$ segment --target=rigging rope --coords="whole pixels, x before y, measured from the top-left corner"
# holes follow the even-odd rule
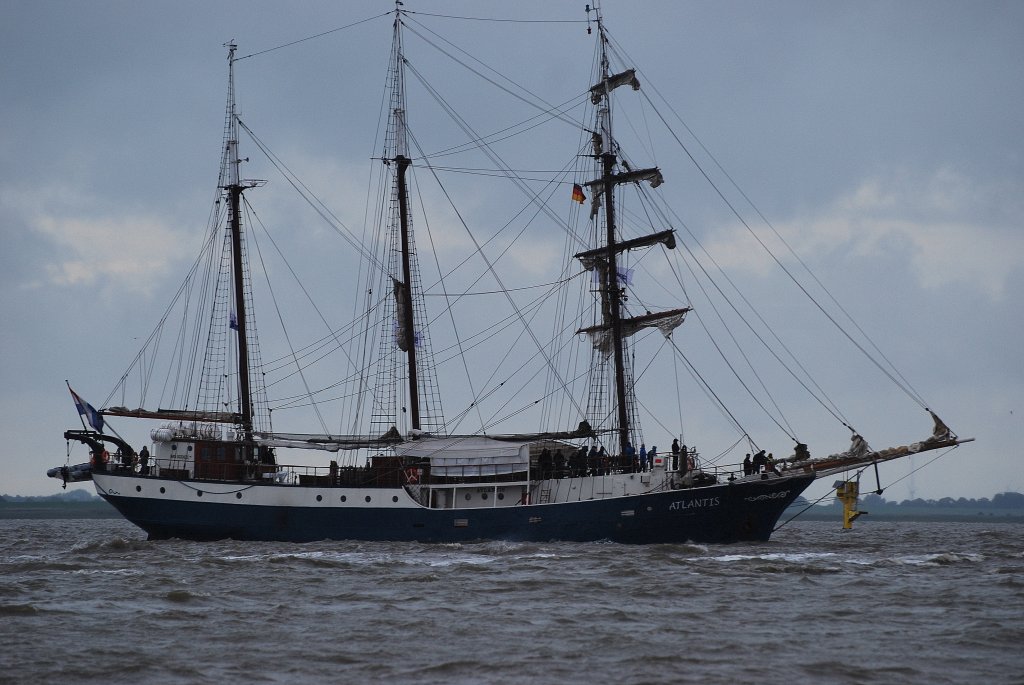
[[[927,410],[927,405],[917,393],[901,380],[902,376],[894,368],[892,373],[872,355],[832,316],[783,263],[779,258],[755,232],[689,150],[645,93],[641,91],[642,95],[649,103],[670,134],[722,201],[744,227],[789,279],[834,326],[852,344],[881,372],[913,401]]]
[[[235,62],[279,50],[344,30],[374,20],[389,16],[393,13],[390,9],[389,11],[379,15],[360,20],[350,24],[286,43],[278,46],[235,58]]]
[[[566,383],[562,380],[560,374],[528,324],[512,298],[492,262],[487,256],[479,242],[471,230],[438,176],[427,161],[427,166],[462,226],[473,243],[476,251],[487,266],[488,270],[501,288],[517,316],[523,324],[526,331],[547,363],[550,370],[558,379],[563,389],[567,389]],[[474,133],[467,123],[455,114],[443,99],[438,102],[446,109],[460,127],[470,136]],[[439,99],[439,95],[410,64],[406,66],[435,97]],[[480,150],[496,161],[500,161],[486,145],[482,145]],[[421,155],[426,159],[414,136],[413,141]],[[570,396],[571,400],[578,410],[582,411],[575,399]],[[540,207],[547,208],[546,203],[540,203]],[[536,194],[530,194],[536,201]],[[478,141],[480,136],[475,136]],[[515,181],[514,177],[510,178]]]
[[[315,413],[324,433],[329,433],[329,431],[318,406],[313,398],[309,385],[302,368],[298,361],[287,326],[284,321],[280,306],[273,288],[267,276],[266,282],[281,328],[297,370]],[[257,255],[265,275],[269,273],[264,262],[262,253],[259,247],[259,243],[255,236],[255,232],[251,232],[252,236],[252,241],[256,248]],[[254,211],[243,196],[246,208],[249,212],[251,216],[256,216]],[[326,321],[313,302],[311,303],[326,325]],[[265,233],[269,235],[261,220],[259,222]],[[271,239],[272,243],[277,250],[277,244]],[[292,267],[284,260],[290,271]],[[305,288],[300,286],[304,293],[307,294]],[[279,255],[282,253],[278,250]],[[293,276],[296,274],[292,271]],[[284,259],[283,255],[280,256]]]
[[[572,24],[589,23],[589,20],[551,19],[538,19],[526,20],[520,19],[498,18],[449,15],[408,10],[401,10],[401,14],[406,16],[411,15],[427,16],[437,18],[487,22],[510,23],[537,24]]]

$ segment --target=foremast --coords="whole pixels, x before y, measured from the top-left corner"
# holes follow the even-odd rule
[[[240,181],[240,158],[238,148],[238,132],[234,80],[234,67],[237,44],[229,43],[229,76],[227,130],[228,139],[225,148],[225,165],[228,172],[227,185],[223,187],[228,196],[229,230],[231,238],[232,268],[235,318],[232,322],[237,332],[237,347],[240,411],[240,425],[246,443],[251,443],[253,427],[250,382],[250,371],[248,357],[247,321],[242,263],[241,218],[240,211],[242,188]]]
[[[653,326],[669,332],[681,323],[688,307],[631,318],[626,316],[624,305],[626,297],[619,256],[626,251],[661,243],[670,249],[675,247],[674,231],[670,229],[627,240],[620,240],[616,220],[616,189],[619,185],[647,181],[655,188],[663,182],[658,168],[631,170],[627,166],[620,172],[617,147],[613,133],[611,91],[622,85],[631,85],[635,91],[640,87],[633,68],[614,75],[611,71],[608,55],[608,41],[599,7],[595,7],[599,46],[600,80],[590,90],[592,103],[596,106],[596,125],[593,134],[593,151],[599,178],[585,183],[595,195],[592,215],[596,215],[603,199],[604,218],[603,231],[598,231],[598,247],[575,255],[587,269],[598,269],[601,303],[601,323],[577,331],[591,335],[596,357],[612,357],[617,424],[616,429],[620,454],[626,454],[631,443],[634,426],[635,401],[632,386],[632,377],[626,351],[626,339],[640,328]]]
[[[228,84],[218,183],[219,194],[211,218],[211,238],[205,277],[198,289],[195,328],[186,335],[191,341],[191,357],[182,356],[177,364],[187,382],[179,397],[175,389],[169,406],[155,409],[108,407],[99,412],[104,415],[169,421],[182,429],[209,436],[221,433],[218,424],[233,424],[236,428],[234,439],[244,442],[249,450],[260,433],[271,431],[270,411],[267,404],[252,304],[252,290],[242,218],[244,190],[265,184],[260,180],[242,180],[240,174],[241,159],[239,148],[239,119],[235,95],[235,68],[237,45],[231,42],[224,44],[228,51]],[[205,336],[205,351],[200,355],[200,345]],[[219,253],[213,246],[220,244]]]

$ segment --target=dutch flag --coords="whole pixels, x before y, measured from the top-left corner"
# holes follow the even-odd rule
[[[98,432],[102,432],[104,425],[104,419],[94,407],[84,400],[68,386],[78,411],[80,415],[85,416],[89,424]]]

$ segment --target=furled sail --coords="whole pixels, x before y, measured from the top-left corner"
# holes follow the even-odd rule
[[[591,219],[595,218],[603,202],[603,194],[609,180],[616,185],[633,182],[648,181],[652,188],[656,188],[664,183],[664,177],[658,167],[645,169],[631,170],[620,173],[614,174],[609,177],[586,182],[584,185],[591,188],[592,192],[591,209],[590,215]],[[600,139],[598,135],[595,139],[595,146]]]
[[[596,433],[588,421],[582,420],[574,431],[552,431],[533,433],[501,434],[490,434],[486,436],[493,440],[518,442],[527,441],[564,440],[572,440],[595,437]]]
[[[664,183],[664,178],[659,168],[655,167],[643,169],[630,170],[611,175],[610,180],[617,185],[625,183],[637,183],[641,181],[649,181],[652,188],[656,188]],[[585,185],[590,186],[605,186],[608,179],[603,178],[586,182]]]
[[[674,229],[663,231],[615,243],[613,250],[617,254],[631,250],[663,243],[668,249],[674,249],[676,245]],[[601,247],[578,253],[573,256],[580,260],[583,266],[588,270],[592,269],[607,256],[608,247]]]
[[[631,68],[623,72],[608,77],[593,86],[590,90],[592,104],[598,104],[605,95],[611,91],[623,85],[629,85],[635,90],[640,90],[640,84],[635,74],[635,69]]]
[[[364,435],[342,435],[258,432],[253,435],[259,444],[272,447],[325,450],[335,452],[341,450],[351,450],[365,448],[377,448],[401,442],[403,439],[394,426],[389,431],[380,436]]]
[[[160,419],[184,422],[215,423],[224,423],[239,424],[242,420],[242,414],[234,412],[164,409],[148,410],[140,408],[134,409],[129,409],[125,407],[108,407],[99,411],[101,415],[153,419]]]
[[[665,337],[669,337],[674,330],[682,324],[690,308],[681,308],[663,312],[649,313],[640,316],[621,319],[622,338],[626,338],[645,328],[658,328]],[[576,333],[585,333],[590,336],[594,348],[601,351],[606,357],[613,352],[613,335],[610,325],[603,324],[580,329]]]
[[[409,328],[412,326],[412,322],[408,320],[408,311],[407,300],[409,296],[407,285],[396,279],[392,279],[394,287],[394,294],[396,302],[396,311],[397,317],[395,335],[395,341],[400,350],[407,352],[409,350],[408,337]]]

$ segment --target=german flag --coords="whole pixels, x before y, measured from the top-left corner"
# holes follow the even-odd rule
[[[572,192],[572,200],[578,203],[585,203],[586,197],[582,188],[579,184],[574,184]]]

